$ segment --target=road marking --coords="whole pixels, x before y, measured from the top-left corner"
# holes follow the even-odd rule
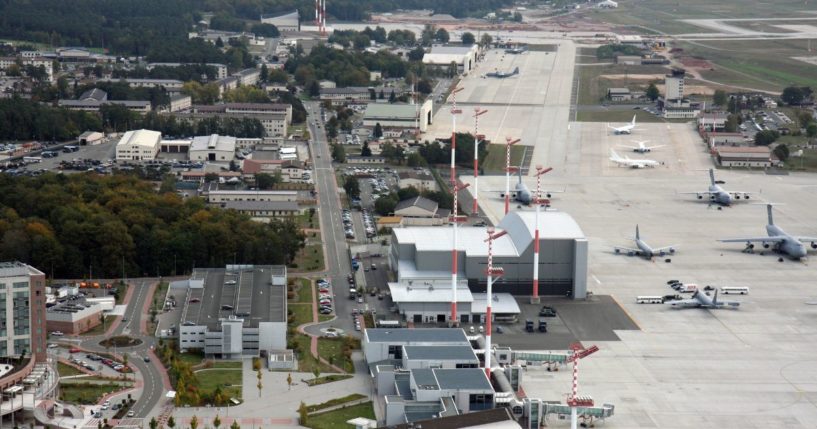
[[[597,284],[601,285],[601,283],[599,279],[594,275],[592,275],[592,277]]]

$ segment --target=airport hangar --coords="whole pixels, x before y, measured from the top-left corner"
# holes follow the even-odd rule
[[[393,229],[389,259],[390,269],[396,272],[396,281],[388,284],[392,298],[404,319],[417,323],[448,322],[452,298],[451,281],[451,249],[453,227],[408,227]],[[588,241],[579,226],[569,214],[549,209],[539,213],[539,295],[569,296],[575,299],[584,299],[587,293]],[[519,307],[513,296],[532,296],[532,291],[535,226],[535,211],[514,211],[505,216],[495,229],[508,232],[493,242],[493,264],[504,269],[504,275],[494,282],[492,292],[492,312],[498,321],[503,317],[512,318],[519,314]],[[486,227],[459,227],[458,232],[458,273],[457,300],[460,323],[484,323],[487,281],[486,276],[488,250]]]

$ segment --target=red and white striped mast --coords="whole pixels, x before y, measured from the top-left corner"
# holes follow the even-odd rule
[[[510,176],[511,172],[516,172],[518,168],[510,166],[510,150],[511,146],[521,141],[520,139],[512,140],[512,137],[506,137],[506,178],[505,201],[505,214],[509,214],[510,202]]]
[[[320,32],[320,1],[322,0],[315,0],[315,23],[316,29],[317,27]]]
[[[451,107],[452,123],[451,152],[450,179],[452,192],[454,193],[454,201],[451,219],[453,223],[452,262],[452,291],[451,314],[451,322],[453,326],[458,326],[457,309],[457,294],[458,256],[457,252],[458,236],[458,223],[464,220],[457,215],[458,209],[458,197],[459,190],[463,189],[468,185],[461,187],[457,183],[455,162],[456,152],[456,115],[461,114],[461,109],[457,108],[456,99],[456,94],[464,88],[458,87],[451,92],[452,98],[452,109]]]
[[[591,407],[595,404],[591,396],[578,396],[578,361],[583,358],[598,351],[598,347],[594,345],[586,349],[578,342],[570,345],[571,350],[573,350],[573,354],[567,361],[569,364],[572,360],[573,366],[573,379],[572,392],[567,401],[567,405],[571,407],[571,429],[577,429],[578,425],[577,418],[577,407]]]
[[[535,225],[533,271],[533,290],[531,299],[531,303],[538,304],[540,301],[538,293],[539,265],[539,252],[540,236],[539,229],[540,209],[542,205],[548,206],[550,200],[541,198],[541,176],[552,170],[552,167],[544,168],[541,166],[536,166],[537,173],[536,174],[537,183],[535,196],[532,202],[536,207]]]
[[[487,228],[488,238],[485,240],[488,244],[488,265],[486,270],[487,278],[486,305],[486,321],[484,363],[486,374],[490,382],[491,368],[490,358],[491,346],[492,320],[492,305],[493,297],[492,292],[493,276],[500,277],[505,273],[503,267],[493,267],[493,241],[508,233],[504,230],[498,233],[492,228]]]
[[[321,2],[321,13],[320,11],[321,19],[320,32],[322,36],[326,36],[326,0],[320,0]]]
[[[473,202],[472,215],[477,216],[479,215],[478,206],[478,193],[479,189],[478,184],[478,155],[479,143],[486,137],[478,133],[478,117],[487,112],[488,111],[477,107],[474,110],[475,129],[474,142],[474,157],[473,161],[474,179],[474,184],[475,186],[473,194],[474,195]]]

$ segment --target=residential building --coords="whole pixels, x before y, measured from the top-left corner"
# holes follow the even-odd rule
[[[219,87],[219,96],[221,97],[226,92],[237,88],[239,84],[239,78],[235,76],[229,76],[218,80],[216,83]]]
[[[170,112],[175,112],[186,111],[192,108],[192,97],[188,95],[181,94],[177,94],[170,97]]]
[[[235,158],[236,142],[236,138],[228,136],[221,136],[217,134],[213,134],[209,136],[199,136],[193,138],[189,151],[189,159],[197,161],[212,161],[227,162],[231,161]]]
[[[411,225],[420,226],[440,225],[447,224],[450,210],[443,209],[439,209],[437,202],[431,200],[421,196],[412,198],[401,201],[395,206],[394,215],[402,217],[403,221],[403,225],[407,226]]]
[[[123,82],[127,83],[129,87],[136,88],[144,87],[145,88],[163,88],[166,90],[181,90],[184,82],[173,79],[158,79],[136,78],[125,78],[123,79],[100,79],[101,82]]]
[[[282,15],[270,15],[266,16],[262,15],[260,18],[261,22],[275,25],[279,30],[281,32],[287,32],[300,31],[300,19],[298,10]]]
[[[716,157],[718,164],[724,167],[768,168],[774,166],[779,162],[767,146],[755,146],[741,147],[721,146],[716,149]]]
[[[428,99],[422,105],[418,104],[399,104],[371,103],[367,104],[363,119],[363,125],[366,127],[375,127],[378,123],[384,128],[400,128],[404,129],[409,128],[415,128],[422,132],[426,131],[432,122],[433,112],[432,113],[433,104],[432,100]]]
[[[98,101],[92,98],[84,100],[58,100],[58,106],[69,109],[93,112],[98,112],[103,106],[112,105],[122,106],[130,110],[143,114],[150,112],[152,107],[150,101],[128,100],[112,100]]]
[[[225,207],[228,202],[244,201],[257,202],[298,202],[298,191],[248,190],[220,190],[216,189],[205,191],[209,204]]]
[[[399,180],[398,185],[400,189],[411,187],[413,187],[421,191],[437,191],[438,187],[437,183],[433,176],[426,170],[419,171],[417,170],[413,170],[409,171],[402,171],[398,174]]]
[[[183,114],[177,115],[177,118],[188,119],[195,121],[202,118],[219,117],[254,118],[259,120],[264,127],[267,137],[273,137],[286,136],[289,124],[292,119],[292,106],[288,104],[262,103],[225,103],[214,105],[193,105],[191,114]]]
[[[54,82],[53,63],[51,59],[46,58],[39,56],[32,57],[23,55],[19,57],[0,57],[0,71],[5,71],[11,66],[19,63],[22,67],[29,66],[39,67],[42,66],[46,74],[48,82]]]
[[[169,287],[185,290],[186,294],[181,315],[182,321],[179,325],[178,338],[180,351],[201,350],[207,358],[238,359],[286,349],[287,311],[287,272],[285,266],[228,265],[225,269],[195,269],[189,280],[174,282]]]
[[[90,100],[94,101],[101,102],[108,100],[108,96],[107,92],[101,89],[97,88],[92,88],[92,89],[84,91],[77,100],[86,101]]]
[[[279,218],[299,215],[304,211],[297,202],[281,201],[231,201],[224,204],[223,208],[228,209],[232,209],[249,216],[254,220],[262,222],[267,222],[273,218]]]
[[[155,159],[160,149],[161,133],[156,131],[141,129],[126,132],[116,146],[116,160],[128,160],[135,161]]]
[[[228,77],[228,68],[226,65],[218,63],[206,63],[205,65],[215,68],[216,72],[215,79],[222,79]],[[198,63],[147,63],[146,69],[150,71],[154,68],[159,67],[179,67],[185,65],[198,65]]]
[[[322,86],[319,97],[321,101],[330,101],[334,105],[342,105],[351,102],[351,103],[362,102],[364,103],[371,100],[371,90],[366,87],[345,87],[341,88],[331,87],[323,88]]]
[[[238,79],[238,84],[242,86],[249,86],[256,85],[260,78],[260,70],[257,68],[248,68],[250,69],[245,69],[238,72],[232,75]]]
[[[4,327],[0,331],[0,357],[12,357],[31,356],[35,362],[46,362],[46,342],[47,334],[45,308],[45,274],[33,267],[19,262],[1,262],[0,267],[0,324]]]

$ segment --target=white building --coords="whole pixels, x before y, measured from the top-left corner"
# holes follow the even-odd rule
[[[682,100],[684,97],[684,90],[685,70],[674,69],[672,73],[665,76],[665,98],[667,101],[678,100]]]
[[[250,69],[245,69],[238,72],[233,75],[238,79],[238,84],[244,86],[251,86],[257,84],[260,78],[260,70],[256,68],[248,68]]]
[[[228,76],[228,68],[226,65],[218,63],[205,63],[206,66],[214,67],[216,71],[215,79],[220,79],[224,78]],[[193,63],[150,63],[145,67],[149,71],[156,67],[179,67],[185,65],[198,65]]]
[[[160,149],[161,133],[156,131],[141,129],[126,132],[116,146],[116,160],[130,160],[134,161],[155,159]]]
[[[605,0],[596,5],[600,8],[606,8],[613,9],[618,8],[618,3],[612,0]]]
[[[172,79],[154,79],[128,78],[126,79],[100,79],[99,82],[110,82],[114,83],[119,82],[123,82],[127,83],[129,87],[136,88],[163,88],[167,90],[181,90],[183,85],[183,81]]]
[[[299,14],[297,10],[283,15],[265,16],[261,15],[260,19],[262,23],[272,24],[276,26],[280,32],[300,31],[300,23]]]
[[[282,191],[242,190],[210,190],[207,194],[208,202],[212,205],[217,205],[225,208],[228,202],[243,201],[248,201],[255,202],[259,201],[278,202],[288,201],[291,202],[297,202],[298,198],[298,192],[286,190]]]
[[[213,161],[228,162],[233,160],[235,156],[236,144],[236,138],[229,136],[221,136],[217,134],[213,134],[209,136],[199,136],[193,138],[189,152],[189,159],[199,161]]]
[[[188,95],[181,94],[177,94],[170,97],[170,112],[176,112],[188,110],[192,107],[192,97]]]
[[[379,123],[383,129],[393,128],[408,129],[417,128],[424,133],[432,122],[433,114],[432,110],[433,106],[432,100],[428,99],[422,105],[402,104],[372,103],[367,104],[362,124],[366,127],[374,127]]]
[[[470,72],[474,67],[476,63],[478,54],[478,45],[470,46],[433,46],[429,53],[425,54],[422,60],[424,64],[441,68],[448,68],[452,62],[456,64],[458,68],[458,73],[462,74]]]

